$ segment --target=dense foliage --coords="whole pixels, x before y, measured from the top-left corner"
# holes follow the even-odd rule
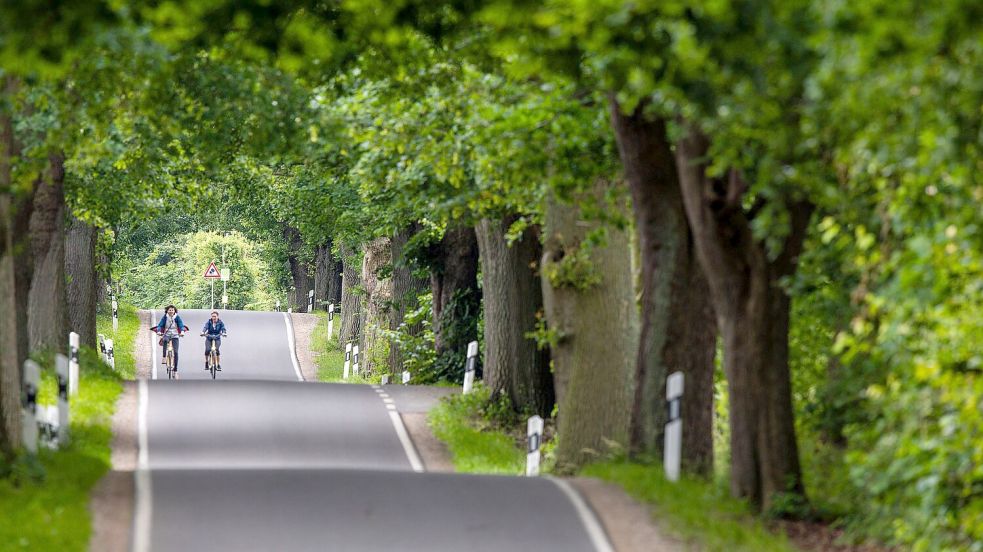
[[[553,200],[579,201],[580,219],[633,230],[617,208],[626,196],[610,121],[611,107],[664,120],[673,144],[695,130],[707,138],[707,175],[740,178],[747,186],[736,206],[773,262],[792,229],[792,204],[808,204],[811,215],[797,269],[779,282],[793,300],[789,339],[793,402],[809,509],[799,502],[775,515],[825,515],[846,521],[859,534],[913,549],[983,549],[983,231],[980,226],[983,164],[983,4],[976,2],[723,0],[710,2],[531,1],[279,3],[223,0],[212,2],[137,2],[131,10],[114,1],[61,2],[51,19],[40,18],[38,2],[0,9],[0,113],[12,121],[20,149],[0,179],[0,200],[14,202],[29,193],[51,152],[65,154],[67,204],[75,215],[101,228],[101,248],[135,304],[205,306],[210,291],[200,272],[225,252],[234,277],[229,284],[230,307],[267,309],[293,285],[287,259],[309,264],[316,248],[347,246],[360,266],[360,245],[414,227],[407,250],[421,272],[440,270],[428,253],[451,226],[508,217],[512,240],[541,224]],[[435,294],[423,293],[397,329],[383,328],[373,359],[383,363],[394,343],[418,381],[460,380],[460,358],[434,354],[434,333],[472,335],[481,316],[472,298],[451,304],[449,322],[428,320]],[[603,281],[582,247],[541,273],[549,284],[585,291]],[[728,394],[717,392],[717,435],[728,435]],[[582,200],[597,179],[611,180],[610,197]],[[562,338],[542,321],[537,331],[545,347]],[[604,245],[605,227],[583,242],[589,247]],[[728,471],[728,451],[718,449],[719,471]],[[285,238],[290,229],[300,234],[301,248]]]

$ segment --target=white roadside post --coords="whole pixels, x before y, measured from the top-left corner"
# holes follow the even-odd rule
[[[221,275],[221,279],[223,282],[223,293],[222,298],[223,310],[227,310],[227,305],[229,301],[227,291],[227,284],[231,277],[231,268],[226,267],[225,263],[224,248],[223,244],[223,267]]]
[[[32,454],[36,454],[38,442],[37,405],[37,396],[40,384],[40,366],[34,361],[29,359],[24,362],[24,388],[22,420],[22,435],[24,447]]]
[[[330,303],[328,307],[328,340],[332,339],[333,335],[334,313],[335,307],[333,303]]]
[[[387,385],[389,384],[390,376],[387,374],[383,374],[381,377],[381,385]]]
[[[477,362],[478,346],[477,341],[473,341],[468,344],[466,364],[463,387],[463,393],[466,394],[470,393],[473,387]]]
[[[113,299],[111,304],[112,308],[113,329],[114,333],[118,331],[118,300]]]
[[[682,434],[681,403],[684,387],[684,373],[677,371],[670,375],[667,380],[666,393],[668,404],[668,418],[665,429],[664,465],[666,477],[671,481],[677,481],[679,477],[681,460],[681,442]]]
[[[359,354],[360,352],[358,344],[354,344],[352,351],[352,374],[356,377],[359,373]]]
[[[110,366],[115,370],[115,361],[113,339],[107,339],[106,341],[107,357],[107,361]]]
[[[276,303],[275,310],[276,312],[280,312],[281,310],[281,304],[280,300],[277,300]]]
[[[314,311],[314,290],[309,290],[308,297],[308,313],[313,313]]]
[[[404,370],[402,373],[402,383],[403,385],[407,385],[410,381],[411,375],[409,371]]]
[[[69,358],[60,353],[55,356],[56,362],[56,370],[58,386],[58,442],[59,446],[63,446],[68,443],[69,434],[70,415],[69,390]]]
[[[352,347],[352,343],[346,343],[345,352],[345,358],[343,374],[343,379],[347,380],[349,378],[349,374],[351,365]]]
[[[105,336],[102,334],[98,334],[98,338],[99,352],[101,360],[105,362],[106,361],[106,357]]]
[[[79,388],[79,358],[80,336],[75,332],[69,333],[69,361],[68,386],[69,394],[73,396],[78,394]]]
[[[541,451],[540,450],[544,425],[544,419],[537,415],[528,418],[527,425],[527,453],[526,476],[538,476],[540,472]]]

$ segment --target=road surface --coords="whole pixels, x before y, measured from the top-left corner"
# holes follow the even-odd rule
[[[450,551],[559,550],[571,552],[609,550],[607,540],[589,509],[568,485],[552,479],[425,473],[398,415],[400,404],[416,407],[413,388],[352,385],[301,382],[290,342],[289,322],[284,314],[231,311],[222,314],[231,334],[222,346],[222,371],[214,382],[204,368],[204,339],[197,337],[208,312],[187,310],[179,313],[193,332],[180,345],[180,380],[170,382],[160,364],[160,347],[154,347],[157,378],[141,382],[139,413],[140,447],[133,549],[160,551],[227,550]]]

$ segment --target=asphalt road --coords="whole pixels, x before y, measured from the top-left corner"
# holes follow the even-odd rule
[[[607,550],[607,542],[588,509],[568,486],[552,479],[424,473],[398,415],[401,403],[414,410],[426,399],[426,390],[414,394],[413,388],[307,383],[299,381],[283,313],[225,312],[230,337],[222,346],[223,371],[215,382],[203,368],[203,339],[196,337],[206,318],[206,311],[180,311],[194,336],[181,344],[180,380],[169,381],[159,363],[160,348],[155,346],[158,380],[141,382],[139,411],[140,449],[133,542],[134,551],[252,550],[445,551],[561,550],[569,552]]]

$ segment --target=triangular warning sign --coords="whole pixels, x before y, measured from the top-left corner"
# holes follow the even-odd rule
[[[218,279],[222,277],[214,262],[212,262],[207,269],[204,274],[204,278],[208,279],[211,278]]]

